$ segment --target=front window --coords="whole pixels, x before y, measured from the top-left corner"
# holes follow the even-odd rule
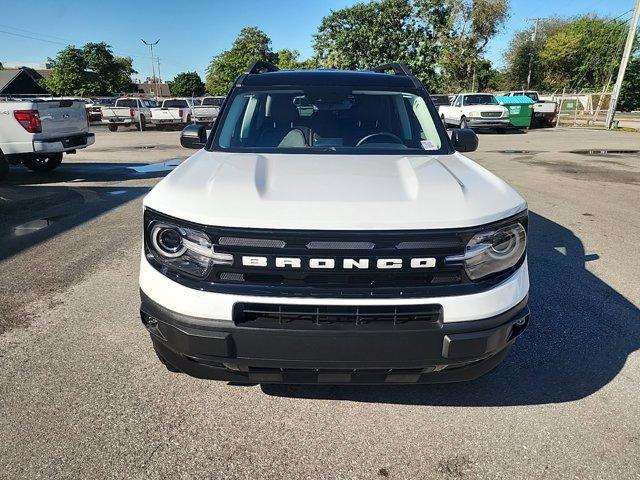
[[[310,86],[297,89],[242,89],[230,100],[213,142],[213,149],[245,152],[273,152],[286,151],[292,153],[326,152],[347,153],[412,153],[439,152],[445,144],[441,138],[436,122],[423,97],[417,92],[377,90],[363,88],[324,86]]]
[[[464,105],[498,105],[496,98],[492,95],[466,95],[464,98]]]

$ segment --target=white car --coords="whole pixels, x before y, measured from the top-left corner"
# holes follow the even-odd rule
[[[133,126],[139,130],[146,130],[147,125],[152,123],[151,113],[151,109],[157,106],[155,100],[131,97],[123,97],[116,100],[114,106],[101,106],[102,118],[102,122],[108,125],[109,130],[115,132],[120,127],[126,127]]]
[[[225,97],[221,96],[209,96],[202,99],[201,105],[193,107],[193,120],[198,123],[209,125],[213,123],[217,117]]]
[[[59,166],[63,158],[63,153],[73,153],[94,143],[95,135],[89,131],[85,102],[69,100],[36,100],[0,101],[0,178],[6,176],[10,164],[23,164],[28,168],[35,171],[49,171]]]
[[[194,101],[190,98],[171,98],[163,100],[161,106],[151,109],[151,117],[154,124],[160,128],[160,127],[168,125],[175,125],[182,126],[191,123],[194,105]]]
[[[510,126],[509,115],[509,110],[505,107],[499,104],[494,95],[483,93],[466,93],[457,95],[449,106],[439,106],[439,114],[443,123],[448,126],[453,125],[463,128],[489,128],[503,131]]]
[[[475,150],[479,140],[472,130],[453,130],[450,140],[425,89],[403,64],[391,64],[396,75],[358,71],[283,71],[259,61],[231,89],[214,130],[207,136],[205,126],[189,125],[182,131],[181,145],[199,150],[164,178],[144,199],[144,244],[140,267],[141,317],[159,358],[171,370],[203,378],[254,383],[421,383],[461,381],[475,378],[496,367],[528,324],[527,203],[509,185],[459,152]],[[312,105],[310,115],[300,115],[299,105]]]

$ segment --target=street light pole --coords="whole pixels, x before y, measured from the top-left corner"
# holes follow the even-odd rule
[[[634,40],[635,40],[636,33],[640,16],[640,0],[636,0],[635,6],[623,54],[621,61],[617,78],[612,95],[605,125],[605,128],[609,129],[612,127],[618,100],[621,90],[626,70],[631,53]]]
[[[160,39],[159,39],[154,42],[147,42],[143,39],[141,39],[144,44],[150,47],[151,56],[152,72],[153,77],[152,78],[153,83],[155,86],[155,91],[156,101],[158,97],[158,84],[155,72],[155,65],[153,49],[154,45],[157,45]]]
[[[532,72],[533,56],[533,50],[529,53],[529,61],[527,81],[527,90],[531,89],[530,88]],[[534,31],[531,37],[531,41],[532,45],[535,41],[537,36],[538,24],[541,18],[533,18],[526,21],[534,21]]]

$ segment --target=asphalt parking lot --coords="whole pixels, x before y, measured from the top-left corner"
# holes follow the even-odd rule
[[[331,387],[295,386],[238,386],[168,373],[157,360],[139,319],[137,275],[140,249],[142,196],[191,151],[179,148],[177,132],[98,131],[94,146],[66,158],[59,170],[45,176],[17,166],[0,186],[0,400],[0,478],[17,479],[87,478],[314,479],[392,478],[397,479],[640,478],[640,267],[638,240],[640,233],[640,153],[614,153],[619,150],[640,150],[640,134],[589,130],[549,129],[503,135],[480,134],[480,150],[469,155],[513,185],[528,200],[531,218],[529,252],[532,323],[503,364],[489,375],[470,383],[430,386]]]

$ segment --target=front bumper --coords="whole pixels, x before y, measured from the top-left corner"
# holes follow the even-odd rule
[[[526,297],[507,311],[489,318],[462,322],[438,322],[429,329],[339,330],[320,328],[316,329],[260,328],[240,326],[228,321],[193,317],[172,311],[160,305],[141,292],[141,319],[150,334],[155,349],[162,361],[171,367],[195,377],[246,383],[327,383],[331,384],[416,383],[454,382],[474,379],[489,371],[499,364],[516,338],[527,326],[530,315]]]
[[[506,128],[510,126],[510,122],[509,118],[467,118],[467,123],[470,128]]]
[[[83,133],[81,134],[35,140],[33,142],[33,151],[36,153],[56,153],[85,148],[95,142],[95,133]]]

